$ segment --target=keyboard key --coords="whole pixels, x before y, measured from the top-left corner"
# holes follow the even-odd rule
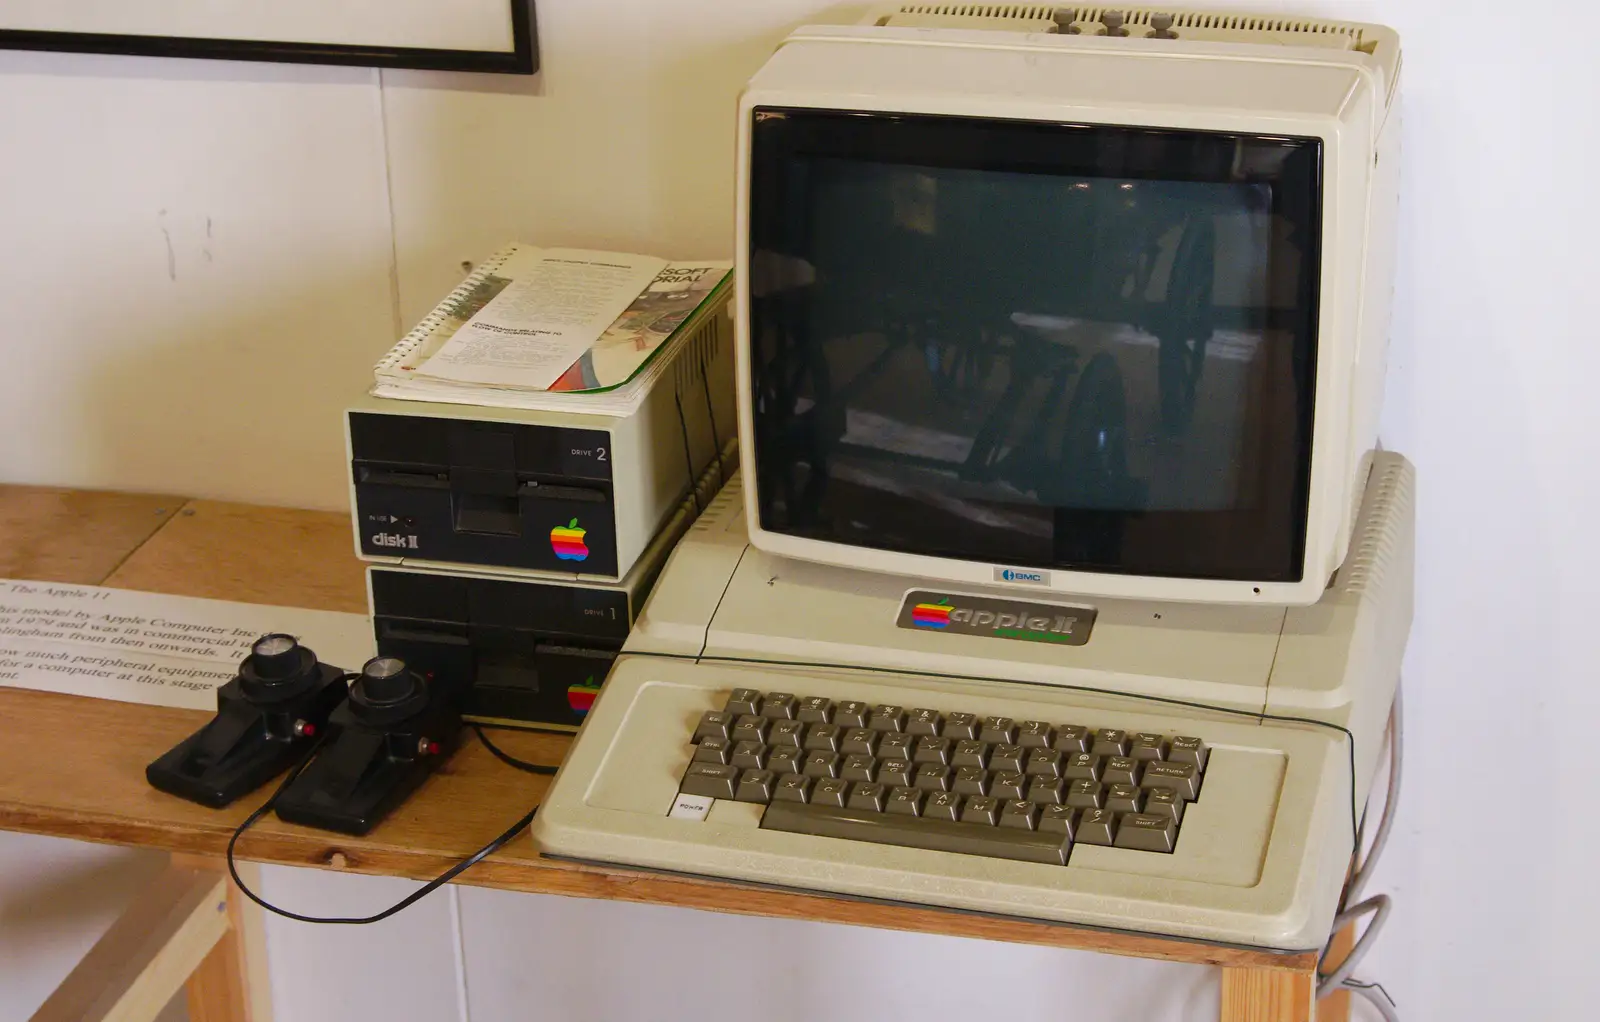
[[[869,708],[865,702],[852,700],[838,703],[835,707],[833,723],[845,728],[856,727],[865,727]]]
[[[804,748],[809,751],[822,751],[833,752],[840,751],[841,744],[844,732],[839,726],[832,724],[812,724],[805,733]]]
[[[698,741],[708,738],[730,739],[735,719],[733,715],[719,711],[711,711],[703,714],[696,728],[694,739]]]
[[[732,765],[744,769],[752,769],[759,770],[765,768],[767,757],[767,748],[759,742],[743,741],[736,744],[733,750],[731,761]]]
[[[735,742],[744,741],[754,741],[764,743],[767,729],[770,723],[768,719],[751,714],[740,716],[732,732],[731,737]]]
[[[871,755],[875,754],[878,733],[865,728],[857,727],[846,731],[842,742],[841,751],[847,754]]]
[[[1110,846],[1114,842],[1115,814],[1103,809],[1085,809],[1079,818],[1078,825],[1074,835],[1075,840],[1084,843]]]
[[[1040,805],[1052,805],[1064,802],[1066,783],[1059,778],[1041,777],[1036,777],[1029,783],[1026,799]]]
[[[902,787],[894,788],[886,804],[886,811],[891,814],[914,816],[920,816],[924,792],[914,787]]]
[[[976,823],[993,825],[997,822],[1001,806],[1001,800],[992,797],[974,796],[966,799],[961,814],[961,822],[966,823]]]
[[[841,758],[837,753],[815,752],[808,755],[805,760],[802,771],[805,775],[817,778],[837,778],[839,774],[839,769]]]
[[[852,786],[847,804],[850,809],[867,810],[877,813],[883,809],[884,801],[889,789],[884,785],[876,783],[858,783]]]
[[[796,719],[808,723],[832,723],[832,705],[830,700],[822,697],[803,697],[797,700],[797,710]]]
[[[875,780],[877,761],[870,755],[852,755],[845,758],[840,777],[849,781],[871,782]]]
[[[1069,754],[1064,767],[1063,776],[1069,780],[1099,780],[1101,776],[1102,764],[1102,758],[1088,753]]]
[[[850,782],[837,779],[820,779],[815,782],[812,791],[811,800],[812,804],[817,804],[841,807],[845,804],[846,794],[850,786]]]
[[[1171,740],[1167,757],[1169,762],[1194,764],[1196,769],[1203,772],[1207,761],[1209,750],[1200,739],[1191,737],[1176,737]]]
[[[1065,805],[1051,805],[1043,807],[1038,824],[1039,831],[1065,835],[1070,840],[1074,834],[1076,821],[1079,810]]]
[[[914,781],[914,786],[925,791],[949,791],[952,785],[952,768],[935,764],[926,764],[918,767]]]
[[[796,720],[777,720],[769,730],[768,743],[774,746],[799,747],[805,727],[803,723]]]
[[[1184,808],[1187,803],[1174,789],[1158,787],[1145,789],[1145,801],[1144,810],[1145,814],[1164,816],[1171,819],[1175,823],[1181,823]]]
[[[983,719],[979,736],[982,741],[993,743],[1013,743],[1015,735],[1015,726],[1013,720],[1007,717],[991,716]]]
[[[1129,755],[1133,758],[1142,761],[1160,760],[1164,758],[1166,750],[1166,739],[1162,735],[1155,733],[1136,733],[1133,737]]]
[[[793,772],[781,775],[773,795],[774,800],[781,800],[801,802],[808,802],[809,790],[814,780]]]
[[[796,699],[794,695],[789,693],[770,693],[762,700],[761,709],[761,714],[771,719],[780,720],[790,720],[794,718],[796,713]]]
[[[726,712],[736,717],[744,715],[758,714],[761,694],[754,689],[740,688],[732,692],[724,708]]]
[[[1029,752],[1025,770],[1030,776],[1055,778],[1061,776],[1063,755],[1060,751],[1036,747]]]
[[[1038,807],[1030,801],[1024,800],[1013,800],[1007,802],[1002,810],[998,826],[1015,828],[1032,831],[1036,828],[1038,816]]]
[[[952,764],[956,766],[968,766],[980,768],[986,768],[988,763],[989,747],[986,743],[974,740],[963,740],[956,743],[952,758]]]
[[[1108,756],[1126,756],[1128,744],[1127,734],[1124,730],[1108,728],[1099,730],[1095,733],[1093,746],[1090,751],[1097,755]]]
[[[1028,749],[1041,748],[1049,748],[1053,737],[1053,730],[1048,723],[1041,721],[1024,721],[1018,726],[1016,744]]]
[[[921,736],[937,736],[939,732],[940,716],[938,712],[931,709],[920,708],[911,710],[908,716],[905,729],[910,734]]]
[[[1073,807],[1088,809],[1098,809],[1103,807],[1105,795],[1103,786],[1098,782],[1086,780],[1078,780],[1070,783],[1064,803]]]
[[[914,745],[916,741],[916,737],[903,733],[889,733],[882,736],[878,748],[878,756],[883,759],[898,759],[910,761],[912,757]]]
[[[1051,747],[1069,755],[1076,753],[1087,753],[1090,748],[1090,732],[1086,727],[1075,725],[1058,725],[1055,730],[1055,736]]]
[[[740,778],[736,793],[737,801],[766,803],[770,801],[776,777],[770,770],[746,770]]]
[[[1117,827],[1115,847],[1169,853],[1173,851],[1176,839],[1177,823],[1164,816],[1130,813],[1120,817]]]
[[[1116,783],[1137,784],[1140,767],[1140,762],[1129,756],[1110,756],[1105,760],[1101,780],[1108,784]]]
[[[701,740],[695,747],[693,762],[705,762],[721,764],[727,764],[732,751],[732,744],[726,739],[714,737],[709,737]]]
[[[1023,771],[1027,753],[1021,746],[1013,744],[996,744],[991,750],[989,765],[992,770]]]
[[[877,779],[882,784],[893,786],[910,786],[914,775],[915,767],[907,760],[879,760]]]
[[[1002,771],[994,774],[992,781],[990,792],[995,798],[1017,800],[1024,799],[1026,795],[1027,779],[1025,775],[1019,771]]]
[[[874,708],[869,719],[867,726],[874,730],[889,732],[897,732],[902,731],[906,715],[903,707],[885,704]]]
[[[950,762],[953,744],[951,740],[938,737],[925,736],[918,737],[912,761],[919,764],[933,764],[944,765]]]
[[[1187,762],[1153,762],[1146,765],[1141,782],[1142,786],[1151,788],[1160,787],[1171,788],[1186,800],[1193,801],[1197,799],[1200,783],[1199,775],[1194,764]]]
[[[780,801],[765,812],[760,825],[767,829],[1009,859],[1064,865],[1070,845],[1061,835],[1011,828],[980,828],[940,820],[881,815],[876,812]]]
[[[953,784],[953,790],[960,793],[976,795],[984,795],[988,793],[989,781],[989,773],[981,767],[964,766],[955,768],[955,774]]]
[[[1118,813],[1141,813],[1143,806],[1143,794],[1141,789],[1131,784],[1117,783],[1109,786],[1106,791],[1105,808]]]
[[[922,813],[926,818],[953,821],[958,821],[961,802],[961,796],[953,792],[934,792],[929,794]]]
[[[734,798],[740,769],[731,765],[703,763],[690,763],[680,784],[680,791],[687,794],[716,798]]]
[[[785,774],[797,774],[802,773],[805,759],[807,754],[801,749],[790,747],[771,748],[767,761],[766,767],[781,776]]]
[[[958,741],[976,739],[978,735],[978,722],[976,716],[971,713],[959,712],[945,715],[941,735]]]
[[[668,814],[670,818],[697,821],[703,821],[714,804],[715,800],[707,797],[680,793],[676,798],[672,807]]]

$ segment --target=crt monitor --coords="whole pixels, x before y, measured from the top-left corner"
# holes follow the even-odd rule
[[[1386,321],[1392,176],[1382,164],[1389,84],[1381,57],[1354,46],[1333,51],[1346,66],[1330,75],[1326,49],[1172,40],[902,28],[878,20],[863,27],[797,32],[752,82],[741,102],[738,325],[744,477],[752,543],[790,557],[955,582],[1028,586],[1081,595],[1288,604],[1316,602],[1342,557],[1374,432]]]

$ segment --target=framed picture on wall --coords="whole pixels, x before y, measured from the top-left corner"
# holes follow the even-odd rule
[[[533,0],[0,0],[0,48],[352,65],[527,74],[539,69]]]

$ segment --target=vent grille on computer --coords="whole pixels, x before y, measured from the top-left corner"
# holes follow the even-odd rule
[[[688,338],[684,349],[675,359],[675,384],[680,395],[687,395],[690,388],[699,388],[705,372],[721,352],[724,342],[722,325],[727,317],[720,315],[712,315]]]
[[[1088,26],[1101,25],[1108,14],[1119,23],[1119,33],[1145,35],[1152,32],[1152,18],[1160,16],[1171,20],[1166,34],[1183,39],[1183,29],[1199,30],[1206,38],[1217,40],[1221,33],[1258,34],[1263,33],[1344,37],[1351,48],[1365,49],[1368,44],[1360,25],[1321,19],[1214,13],[1109,6],[1083,7],[1060,7],[1036,4],[957,4],[906,3],[893,10],[897,15],[914,18],[985,19],[1052,23],[1045,31],[1084,31]],[[895,14],[878,18],[879,25],[890,23]]]
[[[740,477],[735,473],[690,528],[690,532],[706,532],[723,531],[730,525],[742,507],[742,487]]]
[[[1398,459],[1385,459],[1376,466],[1368,483],[1369,490],[1360,527],[1339,580],[1341,591],[1354,594],[1381,587],[1399,554],[1403,530],[1409,527],[1413,514],[1415,473],[1406,462]]]

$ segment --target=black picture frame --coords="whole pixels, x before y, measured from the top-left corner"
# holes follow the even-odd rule
[[[0,29],[0,50],[23,50],[335,65],[525,75],[533,75],[540,69],[534,0],[508,0],[511,9],[513,48],[510,52],[226,39]]]

